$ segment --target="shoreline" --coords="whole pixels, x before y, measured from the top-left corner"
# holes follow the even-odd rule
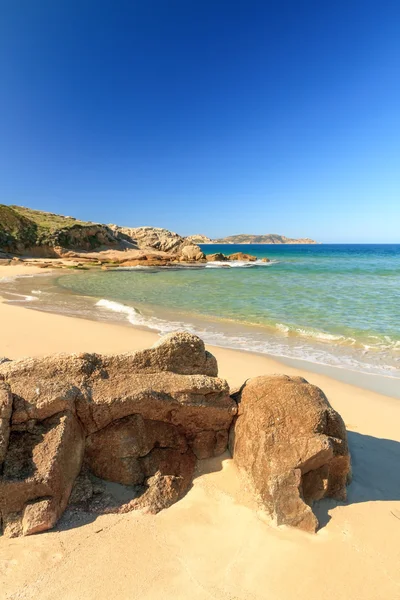
[[[160,337],[160,333],[129,323],[118,323],[110,321],[99,321],[81,316],[71,316],[53,312],[44,311],[24,305],[16,305],[5,302],[0,298],[0,317],[3,327],[0,349],[0,355],[12,359],[27,356],[36,356],[62,352],[95,352],[107,354],[140,350],[153,345]],[[226,378],[233,389],[243,382],[229,365],[235,365],[240,373],[240,362],[246,364],[247,377],[283,372],[289,375],[301,375],[321,388],[343,386],[367,394],[397,402],[400,394],[390,388],[397,387],[397,378],[388,377],[354,371],[348,369],[261,353],[206,344],[207,348],[216,356],[222,377]],[[21,265],[12,267],[12,276],[43,275],[43,270],[38,267],[26,267]],[[14,339],[12,333],[17,324],[24,329],[24,340]],[[379,388],[382,384],[385,379],[385,391],[370,388],[367,381],[376,383],[372,387]],[[0,267],[0,277],[7,277],[9,267]],[[224,373],[229,372],[230,378]]]
[[[400,399],[400,378],[395,376],[374,373],[353,369],[348,366],[332,365],[325,363],[293,357],[243,348],[238,348],[210,343],[205,339],[206,346],[216,355],[222,352],[232,352],[260,358],[274,362],[279,372],[292,370],[305,372],[310,376],[320,375],[350,385],[393,398]],[[126,314],[123,319],[117,318],[118,312],[109,311],[107,319],[99,319],[90,312],[82,314],[65,314],[57,310],[55,305],[53,310],[40,308],[40,304],[18,303],[8,303],[8,300],[0,296],[0,306],[20,309],[25,308],[31,313],[57,316],[62,318],[118,327],[139,332],[136,338],[141,336],[146,337],[148,341],[143,344],[138,344],[135,340],[133,350],[140,349],[152,344],[162,335],[167,332],[157,331],[146,324],[132,322]],[[0,279],[9,277],[16,278],[27,276],[59,276],[58,269],[51,270],[29,265],[20,265],[16,266],[0,266]],[[78,293],[71,292],[72,297],[85,298]],[[138,312],[135,308],[121,304],[134,312]],[[165,323],[170,322],[167,314]],[[201,320],[197,323],[201,328]],[[197,334],[202,337],[201,331]],[[181,323],[183,329],[185,323]],[[104,354],[108,350],[102,350]],[[73,346],[67,344],[68,348]],[[109,350],[113,352],[119,350]]]
[[[322,526],[315,536],[284,527],[274,528],[257,513],[228,454],[201,462],[192,487],[182,500],[155,516],[136,513],[90,516],[70,514],[48,533],[13,539],[0,538],[0,585],[7,599],[85,600],[134,597],[171,600],[176,598],[262,600],[268,595],[277,599],[320,600],[321,593],[338,599],[387,600],[398,596],[400,589],[399,563],[400,505],[400,403],[398,399],[342,382],[327,375],[288,365],[269,356],[207,346],[217,358],[220,376],[226,378],[232,390],[251,377],[281,372],[304,377],[324,391],[333,407],[342,415],[347,428],[353,464],[353,477],[346,502],[322,501],[317,507]],[[160,338],[157,334],[134,327],[43,312],[0,302],[0,356],[15,358],[65,352],[115,353],[138,350],[150,346]],[[13,267],[12,274],[34,274],[33,268]]]

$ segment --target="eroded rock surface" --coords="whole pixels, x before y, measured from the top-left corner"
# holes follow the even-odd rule
[[[0,365],[0,507],[4,533],[11,536],[35,533],[53,527],[67,505],[75,480],[81,471],[114,483],[139,487],[141,492],[138,497],[122,507],[123,511],[139,508],[156,512],[180,498],[190,486],[197,459],[214,456],[224,452],[227,446],[229,428],[237,409],[236,404],[230,397],[228,384],[217,376],[216,359],[204,349],[204,344],[198,337],[185,333],[176,333],[165,336],[152,348],[140,352],[106,356],[96,354],[58,355],[7,362]],[[80,478],[74,497],[89,501],[94,488],[87,478]]]
[[[312,510],[312,502],[327,497],[346,500],[346,484],[350,475],[350,459],[345,426],[341,417],[330,405],[322,391],[302,378],[277,375],[259,377],[249,380],[235,397],[238,402],[238,413],[230,434],[230,450],[237,465],[253,489],[260,503],[268,512],[278,525],[284,524],[315,532],[319,524]]]

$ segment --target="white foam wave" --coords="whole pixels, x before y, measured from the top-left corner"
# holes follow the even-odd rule
[[[243,261],[237,260],[239,261],[213,261],[206,264],[204,268],[243,268],[264,267],[268,267],[278,263],[280,261],[273,261],[265,262],[261,260],[251,261]]]
[[[116,271],[153,270],[182,270],[193,269],[200,270],[206,268],[210,269],[231,268],[242,268],[265,267],[269,267],[279,263],[281,261],[275,260],[271,260],[267,263],[259,259],[255,261],[214,261],[206,263],[193,263],[189,264],[181,263],[172,264],[161,266],[148,266],[144,265],[128,266],[127,267],[121,266],[115,267],[109,270]]]
[[[337,354],[331,349],[326,345],[314,347],[299,340],[295,345],[280,341],[278,337],[271,336],[267,339],[258,340],[249,335],[238,334],[234,335],[215,330],[212,326],[203,328],[195,326],[183,321],[169,321],[154,317],[146,317],[133,307],[104,299],[97,301],[96,306],[107,310],[125,315],[132,325],[145,327],[157,331],[162,335],[179,330],[187,331],[200,336],[206,343],[222,347],[277,356],[282,358],[297,359],[369,373],[374,373],[394,377],[399,373],[397,368],[389,365],[360,362],[354,355]],[[319,337],[315,335],[306,337],[313,337],[316,341],[331,340],[331,334],[320,333]],[[276,324],[281,326],[282,331],[290,330],[288,326],[281,324]]]
[[[126,315],[129,322],[133,325],[137,325],[145,327],[164,333],[175,331],[178,329],[193,330],[193,328],[187,324],[182,322],[168,321],[154,317],[146,317],[133,307],[105,299],[101,299],[96,304],[96,306],[106,309],[110,311]]]
[[[32,302],[38,300],[36,296],[20,294],[12,292],[7,291],[7,296],[11,296],[18,297],[14,300],[10,299],[9,302]]]

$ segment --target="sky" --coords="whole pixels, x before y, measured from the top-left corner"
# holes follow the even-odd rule
[[[322,242],[400,242],[400,2],[396,0],[277,1],[161,0],[2,0],[0,4],[0,203],[15,204],[74,216],[80,219],[131,226],[150,225],[169,228],[184,235],[202,233],[214,237],[243,233],[278,233],[293,237],[311,237]]]

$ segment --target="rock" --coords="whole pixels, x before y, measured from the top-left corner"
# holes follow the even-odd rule
[[[240,252],[236,253],[235,253],[228,256],[228,260],[235,261],[248,261],[252,262],[257,260],[257,257],[252,255],[247,254]]]
[[[125,227],[121,227],[114,225],[109,225],[110,229],[115,233],[128,239],[136,244],[138,248],[145,250],[152,249],[170,253],[178,254],[187,243],[183,237],[174,232],[161,228],[146,226],[133,228]]]
[[[180,476],[170,475],[163,475],[159,470],[147,480],[147,489],[144,494],[130,503],[130,508],[146,510],[149,514],[155,514],[164,509],[167,508],[184,496],[189,486],[192,479],[195,464],[195,460],[188,458],[186,465],[180,465]]]
[[[318,521],[312,510],[313,502],[324,497],[330,497],[342,500],[346,499],[346,484],[350,475],[350,459],[345,426],[340,416],[330,405],[322,391],[301,378],[277,375],[257,377],[246,382],[236,397],[238,403],[238,414],[230,433],[230,449],[236,464],[253,489],[259,501],[278,525],[285,524],[313,532],[318,528]]]
[[[5,458],[8,446],[10,430],[10,422],[11,418],[13,401],[10,386],[0,381],[0,474],[4,458]]]
[[[202,261],[206,258],[204,254],[198,246],[194,245],[184,246],[181,250],[180,255],[180,259],[182,262],[189,261]]]
[[[174,256],[162,256],[156,255],[146,254],[134,259],[123,260],[120,265],[124,267],[132,266],[166,266],[170,264],[175,258]]]
[[[272,261],[268,258],[266,257],[265,257],[263,258],[261,258],[261,262],[268,263]]]
[[[206,260],[210,262],[221,261],[227,261],[229,260],[228,256],[227,256],[222,253],[213,253],[215,254],[208,255],[206,256]]]
[[[136,245],[140,249],[145,251],[154,250],[167,253],[171,256],[164,256],[165,261],[176,259],[183,261],[200,261],[206,259],[199,246],[194,245],[192,241],[166,229],[153,227],[141,227],[135,228],[119,227],[115,225],[109,225],[110,229],[118,236],[124,239],[128,239]],[[163,261],[162,256],[158,260]],[[155,262],[154,266],[158,266]]]
[[[22,531],[23,535],[30,535],[51,529],[56,523],[60,514],[60,512],[57,503],[54,499],[42,499],[44,500],[39,500],[30,504],[27,504],[23,512],[22,525]]]
[[[186,239],[189,243],[200,244],[209,244],[213,243],[211,239],[208,237],[202,234],[196,234],[186,237]]]
[[[217,456],[226,450],[229,428],[237,409],[236,403],[230,398],[228,384],[217,376],[218,370],[215,358],[205,350],[204,343],[196,336],[183,332],[167,335],[151,348],[140,352],[106,356],[95,354],[63,355],[17,360],[0,365],[0,389],[2,393],[2,426],[4,463],[0,486],[0,507],[6,535],[32,534],[53,527],[64,510],[84,458],[83,470],[70,501],[90,503],[90,496],[95,493],[89,475],[114,483],[140,487],[142,494],[122,507],[109,506],[100,499],[93,504],[108,510],[129,510],[144,508],[154,512],[180,498],[190,486],[197,458]]]
[[[20,517],[23,532],[27,534],[45,530],[53,526],[66,507],[74,481],[80,470],[84,451],[84,435],[80,424],[71,412],[63,412],[43,421],[24,431],[11,431],[8,448],[3,465],[3,472],[0,482],[0,513],[3,517],[11,513],[15,523]]]
[[[213,377],[217,377],[218,373],[218,366],[215,357],[205,349],[204,342],[198,337],[186,332],[175,332],[166,335],[159,339],[151,349],[136,353],[136,361],[144,361],[150,363],[153,370],[166,370],[182,374],[201,374]],[[142,362],[141,371],[144,367]]]
[[[154,475],[158,468],[149,475],[148,462],[155,448],[163,448],[167,465],[172,463],[176,454],[186,454],[189,449],[185,436],[179,432],[178,428],[171,424],[158,421],[146,420],[139,414],[134,414],[114,422],[99,431],[88,436],[86,443],[86,463],[94,475],[100,478],[128,485],[135,485],[142,484],[147,477]],[[170,474],[179,475],[180,469],[178,471]]]

